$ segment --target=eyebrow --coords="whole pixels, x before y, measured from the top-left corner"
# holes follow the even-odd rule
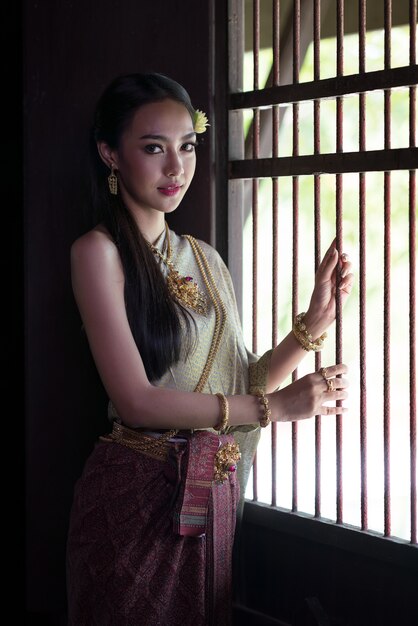
[[[148,134],[140,137],[140,139],[152,139],[156,140],[169,141],[169,138],[165,136],[154,134]],[[188,133],[181,138],[183,140],[189,139],[195,136],[196,135],[195,131],[191,131],[193,132]]]

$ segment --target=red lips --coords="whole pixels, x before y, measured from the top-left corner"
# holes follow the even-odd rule
[[[159,187],[158,190],[162,193],[167,196],[173,196],[177,194],[181,189],[181,186],[171,186],[169,187]]]

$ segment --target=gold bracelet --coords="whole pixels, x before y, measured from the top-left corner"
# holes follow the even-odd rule
[[[312,335],[308,331],[304,322],[305,311],[296,316],[293,326],[292,330],[294,335],[304,350],[309,351],[320,351],[327,336],[326,332],[322,334],[319,338],[314,341]]]
[[[216,393],[216,396],[219,398],[221,406],[221,421],[213,427],[220,433],[225,431],[228,425],[229,417],[229,404],[227,399],[223,393]]]
[[[258,420],[262,428],[266,428],[271,421],[271,411],[269,407],[269,403],[267,398],[265,394],[262,390],[258,390],[255,395],[259,397],[261,404],[263,408],[263,416]]]

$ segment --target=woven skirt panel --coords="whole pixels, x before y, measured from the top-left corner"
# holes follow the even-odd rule
[[[215,497],[210,497],[209,508],[210,525],[204,537],[181,536],[173,532],[173,512],[181,481],[183,454],[182,446],[176,446],[167,461],[155,459],[115,443],[100,443],[96,445],[75,488],[67,546],[67,578],[69,626],[210,626],[229,626],[231,618],[231,553],[235,524],[235,513],[240,491],[234,475],[222,485],[214,485]],[[223,590],[222,597],[216,597],[217,588]]]

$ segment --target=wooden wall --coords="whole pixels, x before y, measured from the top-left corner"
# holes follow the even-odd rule
[[[245,505],[241,539],[240,567],[242,573],[240,583],[240,625],[263,626],[271,623],[295,626],[414,626],[418,623],[418,548],[400,540],[383,538],[376,533],[366,533],[354,528],[342,527],[332,522],[314,520],[310,516],[282,511],[265,505],[248,502]]]
[[[80,319],[73,299],[70,282],[69,252],[72,241],[89,227],[87,216],[87,139],[94,105],[102,90],[118,74],[140,71],[157,71],[168,74],[187,88],[196,107],[211,113],[211,21],[209,1],[181,0],[142,2],[135,0],[47,0],[27,0],[23,3],[24,175],[25,338],[26,467],[26,605],[29,613],[59,614],[65,611],[65,545],[68,517],[74,483],[99,433],[107,429],[105,396],[80,329]],[[211,138],[209,132],[200,148],[195,179],[182,206],[170,220],[170,225],[180,232],[188,232],[212,243]]]

